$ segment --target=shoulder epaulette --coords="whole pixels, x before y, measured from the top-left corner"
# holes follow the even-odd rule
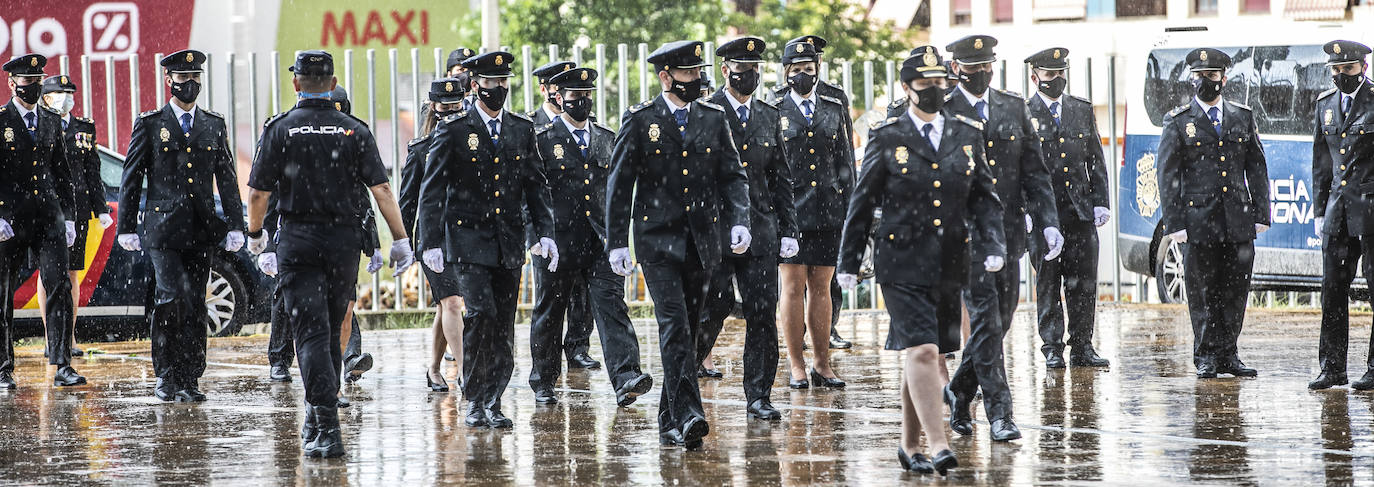
[[[653,100],[649,101],[645,101],[631,107],[629,110],[630,113],[636,113],[645,109],[653,105]]]
[[[955,114],[954,117],[957,120],[980,130],[984,130],[984,126],[982,122],[975,120],[959,114]]]
[[[533,123],[532,119],[527,116],[526,115],[514,112],[509,112],[513,117],[519,120],[524,120],[522,121]]]
[[[554,126],[554,122],[549,122],[536,127],[535,126],[535,131],[536,135],[542,134],[548,131]]]
[[[953,98],[956,92],[954,91],[950,91],[945,94],[944,99],[947,102]]]
[[[826,95],[817,94],[817,98],[821,100],[833,103],[839,105],[843,106],[843,102],[840,99]]]
[[[773,110],[779,110],[778,104],[780,100],[765,100],[761,98],[756,97],[754,101],[757,101],[759,106],[763,106]]]
[[[76,120],[87,124],[94,124],[93,120],[89,118],[81,117],[74,117],[72,118]]]
[[[779,96],[780,96],[787,92],[790,89],[785,83],[774,90],[774,93]]]
[[[1228,100],[1227,102],[1232,105],[1245,110],[1247,111],[1251,111],[1253,109],[1247,105]]]
[[[431,136],[433,132],[429,132],[422,136],[412,139],[408,144],[408,146],[414,146],[426,142]]]
[[[882,128],[893,124],[900,120],[900,117],[889,117],[885,119],[876,120],[870,124],[870,130],[877,130]]]
[[[206,109],[201,109],[206,115],[223,120],[225,116],[217,112]]]
[[[614,131],[605,125],[595,121],[591,123],[595,127],[601,130],[608,132],[613,133]]]
[[[897,108],[901,106],[906,103],[907,103],[907,99],[904,98],[900,99],[895,99],[889,103],[888,108]]]
[[[285,116],[289,111],[282,112],[272,116],[265,121],[263,126],[266,128]]]
[[[1189,110],[1190,104],[1185,104],[1177,107],[1166,114],[1170,117],[1174,117],[1179,115]]]
[[[700,105],[707,108],[722,112],[724,112],[724,108],[722,106],[703,99],[698,99],[697,102]]]
[[[1091,105],[1091,101],[1085,98],[1072,95],[1068,95],[1070,99],[1079,101],[1083,103]]]
[[[454,121],[459,120],[467,116],[467,111],[463,110],[453,114],[448,115],[441,119],[444,123],[450,123]]]
[[[1005,96],[1010,97],[1020,102],[1024,102],[1025,100],[1021,95],[1010,91],[1000,89],[992,88],[991,91],[998,93]]]
[[[1319,94],[1317,98],[1318,100],[1323,99],[1337,92],[1339,90],[1334,87],[1330,89]]]
[[[41,106],[44,110],[49,112],[50,113],[59,116],[63,115],[59,111],[46,105],[39,104],[41,105],[38,106]]]
[[[162,109],[155,109],[140,113],[139,118],[146,118],[157,115]]]

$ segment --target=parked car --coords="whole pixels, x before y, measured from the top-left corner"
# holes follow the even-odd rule
[[[117,340],[148,336],[150,331],[147,316],[151,309],[153,290],[153,272],[145,251],[129,252],[115,244],[116,226],[104,229],[92,220],[87,237],[87,266],[80,274],[80,290],[77,334],[79,340]],[[244,249],[233,253],[217,249],[213,257],[212,268],[206,291],[206,304],[210,336],[223,336],[237,334],[243,324],[264,322],[269,320],[273,281],[256,269],[252,256]],[[36,268],[30,264],[20,272],[27,276],[15,294],[17,337],[41,336],[43,332],[36,295],[38,278]],[[119,185],[123,170],[123,156],[100,146],[100,174],[105,194],[117,221]]]

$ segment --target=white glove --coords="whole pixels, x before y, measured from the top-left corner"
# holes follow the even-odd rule
[[[65,221],[65,226],[66,246],[70,247],[74,245],[76,236],[75,221]]]
[[[984,263],[984,267],[987,272],[998,272],[1005,266],[1005,259],[1001,256],[991,255],[986,257]]]
[[[1313,219],[1314,226],[1314,230],[1317,235],[1321,235],[1323,231],[1324,223],[1324,217],[1317,217]]]
[[[445,261],[442,249],[436,248],[424,250],[422,255],[422,259],[426,267],[436,273],[443,273],[445,266]]]
[[[114,221],[109,213],[102,213],[97,216],[100,225],[102,229],[106,229],[113,225]]]
[[[748,228],[741,225],[736,225],[731,228],[731,248],[733,253],[738,254],[744,254],[748,249],[751,242],[751,236]]]
[[[1169,237],[1176,241],[1180,243],[1186,243],[1188,238],[1187,231],[1185,230],[1179,230],[1179,231],[1169,234]]]
[[[837,282],[842,289],[848,290],[852,290],[856,288],[858,279],[857,280],[857,275],[846,273],[839,273],[836,278]]]
[[[1110,219],[1110,210],[1105,207],[1093,207],[1094,221],[1094,226],[1100,227],[1106,224]]]
[[[374,253],[371,255],[369,263],[367,267],[367,272],[370,274],[376,274],[384,265],[381,249],[374,249]]]
[[[1026,232],[1028,233],[1032,232],[1033,228],[1033,223],[1030,215],[1025,215],[1025,220]]]
[[[544,255],[550,262],[547,268],[549,272],[556,272],[558,267],[559,255],[558,249],[556,244],[550,237],[541,237],[539,242],[535,247],[541,247],[541,249],[544,253]]]
[[[266,275],[275,277],[278,273],[278,264],[275,252],[268,252],[258,255],[257,266]]]
[[[628,277],[631,273],[634,263],[630,258],[629,249],[626,247],[622,247],[611,250],[608,260],[613,271],[618,275]]]
[[[412,265],[414,264],[414,255],[408,238],[393,241],[390,253],[392,264],[395,270],[392,276],[398,276]]]
[[[261,230],[261,233],[259,237],[250,237],[248,240],[248,245],[249,252],[256,255],[262,253],[267,247],[269,236],[267,230]]]
[[[129,234],[121,234],[117,235],[117,241],[121,247],[127,251],[142,251],[140,238],[137,234],[131,233]]]
[[[1063,250],[1064,238],[1057,228],[1053,227],[1046,227],[1043,232],[1048,248],[1044,261],[1049,261],[1058,257]]]
[[[790,258],[795,256],[799,251],[799,243],[797,239],[790,237],[782,237],[780,244],[780,258]]]
[[[1256,223],[1255,226],[1256,233],[1262,233],[1266,231],[1270,228],[1270,226],[1264,224]]]
[[[9,222],[4,219],[0,219],[0,242],[6,241],[11,238],[15,235],[12,227]]]
[[[537,242],[529,248],[529,253],[532,255],[542,257],[546,257],[544,247],[541,245],[542,239],[541,242]]]
[[[245,238],[243,231],[234,230],[229,232],[226,236],[224,242],[224,249],[229,252],[236,252],[244,246]]]

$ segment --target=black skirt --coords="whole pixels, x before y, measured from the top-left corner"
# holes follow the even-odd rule
[[[832,267],[837,265],[841,233],[841,230],[818,230],[814,231],[803,231],[798,239],[799,251],[796,255],[790,258],[780,259],[780,263],[810,266],[828,266]]]
[[[422,268],[431,289],[431,303],[436,303],[440,300],[447,297],[460,295],[457,274],[457,265],[450,263],[446,265],[443,273],[435,273],[427,266],[422,263],[418,263]]]
[[[890,319],[888,336],[885,345],[885,350],[901,350],[925,344],[936,344],[941,354],[958,350],[961,344],[960,335],[961,303],[959,287],[946,285],[929,286],[904,283],[881,283],[882,289]]]

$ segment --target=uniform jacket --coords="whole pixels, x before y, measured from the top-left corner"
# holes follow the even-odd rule
[[[74,221],[75,209],[74,187],[62,138],[63,134],[59,115],[44,107],[35,104],[36,124],[35,136],[31,138],[25,121],[12,100],[0,108],[0,149],[0,200],[0,218],[14,224],[18,218],[41,220],[51,217]]]
[[[1236,243],[1253,240],[1256,236],[1254,224],[1270,224],[1267,165],[1254,118],[1249,107],[1228,101],[1223,103],[1222,128],[1220,137],[1207,114],[1193,101],[1166,114],[1157,155],[1159,165],[1158,186],[1161,194],[1162,220],[1166,234],[1187,229],[1188,244]]]
[[[74,189],[76,220],[87,220],[97,215],[111,212],[106,200],[105,185],[100,176],[100,161],[96,141],[96,129],[92,119],[70,116],[63,138]]]
[[[560,269],[582,269],[598,264],[605,259],[605,204],[606,182],[610,167],[616,132],[596,123],[588,121],[587,155],[583,156],[575,137],[563,121],[555,120],[536,129],[536,148],[539,162],[548,178],[555,225],[554,239],[560,251]],[[527,233],[527,244],[532,246],[539,239],[531,224]]]
[[[732,111],[727,92],[722,88],[712,96],[711,101],[726,109],[731,135],[740,154],[741,164],[749,181],[749,197],[751,212],[751,231],[752,243],[746,255],[758,257],[778,257],[781,237],[798,238],[791,172],[783,153],[780,111],[772,104],[756,99],[750,104],[748,126],[741,124],[737,113]],[[726,231],[724,249],[729,249],[729,235]]]
[[[118,234],[133,233],[141,227],[143,246],[149,248],[197,248],[216,245],[229,231],[244,229],[243,208],[239,193],[235,162],[229,149],[226,126],[222,115],[200,108],[196,108],[190,133],[183,133],[170,105],[142,113],[134,123],[121,184]],[[219,191],[223,217],[215,213],[215,188]],[[141,225],[138,218],[140,210],[144,210]],[[143,193],[146,179],[146,203]]]
[[[1038,135],[1042,157],[1048,167],[1059,218],[1090,222],[1094,220],[1093,207],[1109,208],[1110,195],[1103,152],[1091,102],[1082,98],[1066,95],[1060,97],[1060,122],[1056,123],[1051,111],[1041,96],[1033,95],[1027,103],[1033,128]]]
[[[412,243],[415,249],[424,249],[437,247],[443,244],[437,244],[433,247],[425,246],[423,242],[419,240],[420,233],[417,227],[417,221],[419,213],[421,187],[424,175],[424,169],[429,153],[433,136],[433,130],[424,135],[413,139],[408,144],[405,164],[401,170],[401,182],[398,194],[398,201],[404,226],[412,237]]]
[[[845,120],[848,116],[846,108],[840,100],[824,95],[818,95],[812,121],[809,125],[800,108],[788,95],[778,102],[785,158],[790,165],[797,225],[800,231],[838,230],[842,227],[850,192],[854,183],[854,161],[852,144],[846,137]]]
[[[1336,234],[1343,222],[1351,235],[1365,236],[1374,231],[1374,91],[1374,83],[1366,81],[1356,92],[1348,115],[1342,116],[1341,97],[1335,88],[1320,95],[1317,101],[1313,149],[1314,209],[1315,217],[1326,217],[1323,233]]]

